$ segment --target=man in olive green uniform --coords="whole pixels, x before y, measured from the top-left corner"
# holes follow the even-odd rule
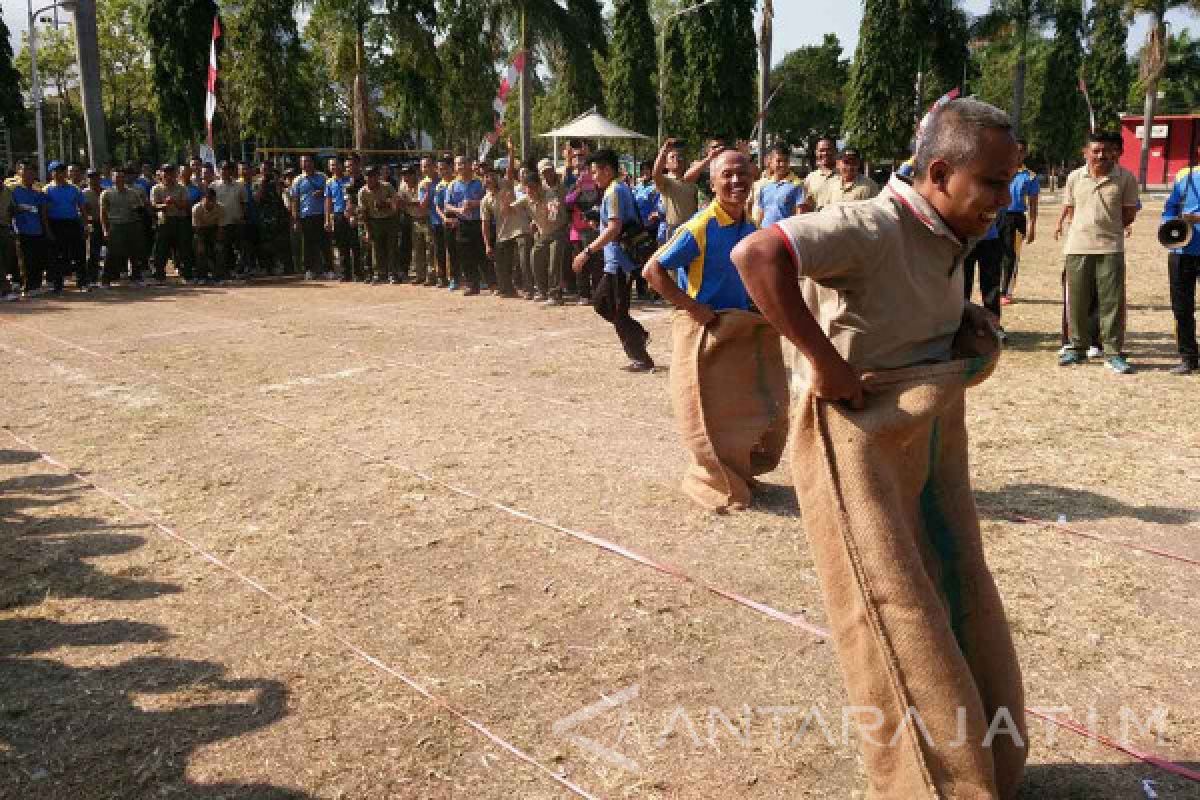
[[[852,202],[856,202],[873,198],[879,193],[879,187],[872,179],[861,174],[861,160],[858,150],[846,148],[839,159],[837,176],[823,183],[817,194],[817,204],[820,208]]]
[[[532,280],[526,283],[526,298],[556,305],[562,305],[560,272],[569,246],[567,226],[569,216],[562,204],[562,188],[548,159],[542,159],[544,182],[534,170],[526,169],[521,179],[527,194],[512,205],[515,209],[524,211],[531,217],[536,233],[530,257]]]
[[[166,264],[169,257],[173,261],[181,278],[189,284],[193,279],[191,244],[188,227],[191,212],[186,189],[178,183],[175,165],[165,163],[161,169],[162,181],[151,188],[150,201],[157,217],[157,226],[154,247],[155,282],[164,283],[166,276]]]
[[[805,193],[804,210],[810,212],[819,210],[823,207],[820,202],[826,184],[838,180],[837,165],[837,144],[833,137],[825,136],[818,140],[815,148],[816,168],[805,177],[803,184]]]
[[[219,250],[219,239],[224,211],[218,202],[215,190],[208,187],[202,200],[194,205],[191,212],[192,216],[193,246],[196,258],[195,278],[198,282],[213,283],[226,278],[225,266]]]
[[[395,274],[396,267],[397,223],[396,194],[391,185],[380,180],[378,167],[372,166],[366,169],[367,184],[359,191],[357,207],[366,224],[368,242],[371,248],[374,276],[372,282],[378,284],[397,281]]]
[[[100,198],[103,191],[100,181],[100,173],[94,169],[88,169],[86,185],[82,189],[86,214],[86,249],[85,274],[88,285],[97,286],[100,277],[100,262],[103,248],[105,244],[103,229],[100,218]]]
[[[253,183],[254,198],[261,227],[261,246],[259,252],[260,266],[267,275],[292,274],[294,270],[293,257],[290,236],[290,213],[284,198],[286,187],[277,180],[271,162],[263,162],[260,174]]]
[[[9,279],[10,275],[19,279],[19,266],[17,261],[15,244],[12,233],[12,215],[13,197],[11,188],[0,181],[0,299],[7,301],[19,299],[19,293]]]
[[[107,287],[129,270],[130,284],[136,287],[142,286],[141,269],[145,259],[145,245],[143,226],[145,195],[139,188],[130,186],[126,182],[126,172],[120,168],[114,168],[112,172],[113,187],[104,191],[100,197],[100,218],[104,236],[109,245],[101,285]]]
[[[528,206],[517,206],[514,183],[515,168],[510,157],[510,165],[504,177],[497,179],[494,191],[488,193],[481,205],[484,235],[489,257],[494,257],[498,283],[497,293],[506,297],[517,297],[513,282],[522,284],[532,292],[532,280],[525,280],[531,274],[529,262],[532,243],[531,227],[532,221]],[[491,233],[493,223],[495,234]]]

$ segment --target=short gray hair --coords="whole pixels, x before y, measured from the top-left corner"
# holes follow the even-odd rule
[[[914,172],[917,177],[924,177],[933,161],[942,160],[954,167],[970,162],[977,152],[981,135],[986,129],[1012,132],[1012,123],[1007,113],[994,106],[972,98],[959,98],[946,103],[935,109],[923,120],[917,141]]]

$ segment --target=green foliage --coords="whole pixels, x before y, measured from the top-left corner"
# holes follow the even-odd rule
[[[147,58],[145,23],[147,0],[99,0],[96,5],[102,100],[110,139],[110,149],[114,161],[154,159],[160,153],[155,119],[151,106],[152,75]]]
[[[178,146],[184,146],[194,141],[204,125],[203,111],[211,29],[217,10],[215,0],[147,0],[144,22],[151,62],[151,100],[162,132],[169,141]]]
[[[484,31],[485,9],[477,0],[442,0],[440,18],[445,21],[442,40],[438,48],[438,59],[441,66],[440,84],[441,94],[442,126],[446,143],[468,152],[476,147],[483,136],[494,127],[492,104],[499,84],[491,41]]]
[[[706,137],[716,135],[731,138],[745,138],[755,125],[756,103],[755,83],[758,57],[756,36],[753,28],[756,0],[725,0],[687,15],[676,22],[683,45],[683,70],[668,72],[668,81],[682,88],[683,108],[678,110],[681,126],[672,130],[696,142]]]
[[[605,99],[597,59],[608,55],[608,43],[600,0],[567,0],[567,13],[578,38],[575,42],[550,47],[550,64],[555,76],[551,93],[554,113],[560,124],[593,108],[605,113]]]
[[[654,82],[657,65],[657,48],[647,0],[616,0],[613,19],[613,33],[610,49],[610,55],[605,68],[605,99],[609,117],[618,124],[647,135],[654,135],[657,127],[657,90]]]
[[[1084,73],[1096,118],[1097,128],[1101,130],[1118,130],[1121,112],[1128,107],[1128,97],[1134,81],[1134,73],[1126,49],[1128,30],[1124,15],[1124,0],[1097,0],[1087,14],[1090,47],[1084,63]]]
[[[14,65],[14,55],[10,41],[10,30],[0,17],[0,121],[10,127],[23,123],[25,118],[25,111],[21,93],[21,74]]]
[[[913,22],[911,4],[903,0],[865,0],[859,40],[852,68],[846,105],[845,126],[847,136],[870,158],[888,158],[897,155],[909,145],[915,126],[915,79],[919,66],[919,38]]]
[[[768,116],[767,130],[794,145],[805,144],[808,152],[813,153],[817,138],[828,133],[838,134],[845,110],[845,89],[850,73],[849,61],[842,59],[842,47],[836,35],[826,34],[822,45],[801,47],[788,53],[771,74],[771,87],[779,87]]]
[[[1066,162],[1076,157],[1082,146],[1088,130],[1088,121],[1085,101],[1078,87],[1078,80],[1083,62],[1082,33],[1083,17],[1079,0],[1059,0],[1054,16],[1055,33],[1047,53],[1043,87],[1038,102],[1038,110],[1028,133],[1029,147],[1047,161],[1054,164]]]
[[[1200,38],[1193,38],[1190,30],[1185,28],[1178,33],[1171,35],[1168,41],[1167,60],[1163,75],[1156,89],[1164,95],[1157,105],[1156,114],[1183,114],[1200,113]],[[1145,87],[1141,81],[1132,81],[1126,99],[1128,107],[1140,111],[1144,99]]]

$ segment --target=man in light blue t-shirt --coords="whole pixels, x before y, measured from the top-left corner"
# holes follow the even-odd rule
[[[630,275],[638,268],[623,245],[622,240],[640,232],[641,224],[632,192],[624,182],[617,180],[618,158],[614,150],[602,149],[590,155],[588,161],[594,180],[603,194],[599,218],[600,236],[582,249],[572,262],[572,268],[577,274],[583,270],[594,253],[602,250],[604,255],[604,274],[593,292],[592,305],[597,313],[614,326],[626,354],[632,362],[623,369],[632,372],[652,372],[655,365],[646,348],[650,333],[630,315]]]

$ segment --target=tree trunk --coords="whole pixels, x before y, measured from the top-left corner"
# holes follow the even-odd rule
[[[1020,35],[1018,58],[1014,74],[1013,106],[1010,115],[1013,127],[1013,136],[1019,138],[1022,134],[1021,127],[1027,68],[1028,21],[1024,20],[1020,24],[1019,37]]]
[[[370,114],[365,74],[365,20],[360,20],[356,31],[355,54],[355,72],[353,88],[353,107],[354,145],[356,150],[362,151],[368,149],[371,143]]]
[[[768,103],[770,88],[770,77],[773,33],[773,0],[764,0],[760,38],[758,141],[759,168],[765,168],[766,156]]]
[[[532,100],[531,72],[533,67],[532,59],[529,53],[529,43],[526,8],[523,2],[520,13],[520,53],[524,55],[524,68],[520,74],[519,106],[520,110],[520,143],[522,163],[527,165],[531,156]]]
[[[1153,122],[1156,110],[1157,92],[1161,65],[1148,64],[1146,71],[1146,90],[1144,102],[1144,134],[1141,145],[1138,178],[1143,192],[1148,188],[1149,159],[1152,142]],[[1154,58],[1153,38],[1156,34],[1162,45],[1162,54],[1165,59],[1167,45],[1163,11],[1156,11],[1154,15],[1151,39],[1148,48],[1147,58]]]

